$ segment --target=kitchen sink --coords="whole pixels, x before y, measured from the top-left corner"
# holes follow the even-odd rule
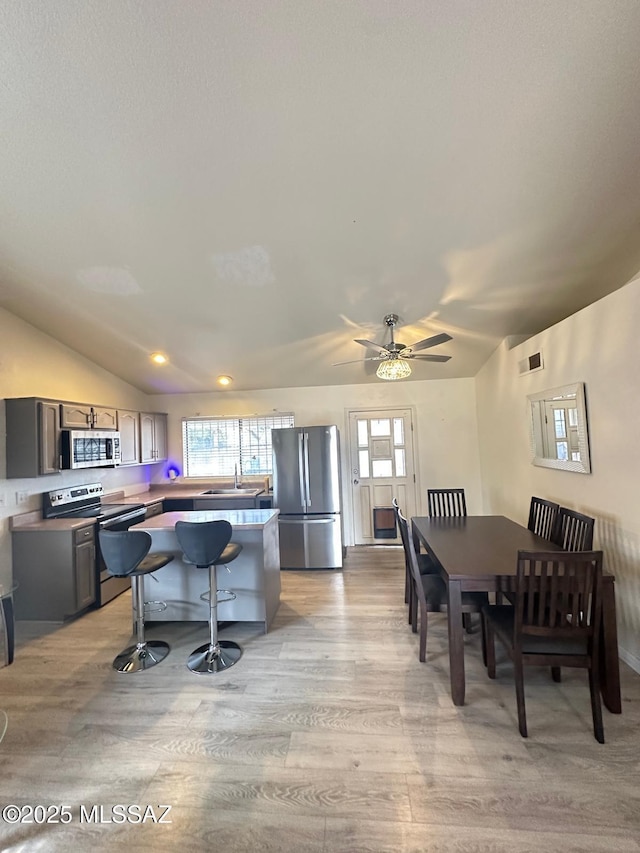
[[[250,496],[254,497],[262,493],[265,489],[255,488],[231,488],[227,489],[213,489],[202,492],[201,495],[237,496]]]

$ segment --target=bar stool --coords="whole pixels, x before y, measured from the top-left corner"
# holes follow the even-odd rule
[[[143,585],[140,578],[161,568],[173,560],[174,555],[166,553],[158,553],[147,556],[152,543],[151,535],[145,531],[115,531],[99,530],[99,543],[105,565],[110,574],[117,577],[130,577],[136,620],[136,644],[125,649],[113,660],[113,668],[120,672],[130,673],[147,670],[163,660],[169,654],[170,646],[165,641],[146,641],[144,629],[144,608]]]
[[[218,641],[217,609],[219,592],[228,594],[226,600],[235,599],[235,594],[226,590],[217,590],[217,565],[227,565],[241,553],[242,546],[236,543],[231,543],[232,525],[224,520],[207,522],[192,522],[178,521],[175,526],[176,535],[187,561],[202,569],[209,568],[209,641],[192,652],[187,663],[190,670],[198,674],[213,674],[229,668],[239,660],[242,654],[242,649],[237,643],[225,640]]]

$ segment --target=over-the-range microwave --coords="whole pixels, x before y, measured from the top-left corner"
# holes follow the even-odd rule
[[[119,432],[110,430],[63,430],[61,436],[62,469],[73,469],[118,466],[121,462],[121,445]]]

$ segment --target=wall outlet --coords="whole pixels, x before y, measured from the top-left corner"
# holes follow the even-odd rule
[[[16,500],[18,504],[24,503],[28,500],[29,496],[29,492],[25,491],[17,491],[16,494]]]

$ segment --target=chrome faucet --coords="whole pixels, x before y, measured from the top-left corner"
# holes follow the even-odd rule
[[[238,474],[238,464],[236,463],[234,467],[234,488],[238,489],[241,488],[241,483],[240,478]]]

